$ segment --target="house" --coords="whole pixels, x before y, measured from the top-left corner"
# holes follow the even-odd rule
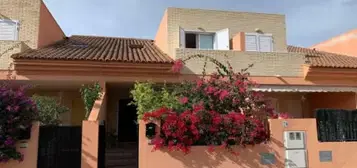
[[[328,52],[341,54],[346,55],[355,56],[357,55],[357,51],[355,47],[356,45],[357,47],[357,29],[355,29],[349,31],[327,40],[312,46],[311,48],[315,48],[315,49]]]
[[[88,121],[83,121],[82,158],[82,167],[93,167],[99,160],[98,147],[99,135],[97,127],[104,119],[107,132],[115,132],[118,136],[119,144],[118,148],[109,150],[112,159],[107,162],[113,165],[119,165],[124,163],[133,165],[139,164],[140,168],[171,167],[184,168],[191,160],[178,161],[175,157],[161,152],[151,153],[145,137],[137,133],[135,107],[127,106],[130,101],[129,92],[135,81],[144,81],[149,80],[159,83],[176,83],[186,79],[194,79],[200,76],[205,60],[193,60],[187,63],[183,71],[179,75],[170,71],[174,60],[197,54],[207,55],[223,62],[228,59],[236,70],[245,68],[250,64],[255,64],[250,70],[251,78],[261,85],[256,91],[264,92],[267,97],[272,100],[274,106],[278,112],[287,112],[298,120],[276,121],[272,122],[273,135],[277,143],[269,147],[277,151],[276,160],[284,163],[283,132],[289,130],[307,131],[307,141],[309,152],[308,158],[310,167],[322,167],[321,163],[317,161],[319,150],[331,150],[340,153],[357,147],[354,143],[341,149],[336,147],[336,142],[325,145],[318,144],[316,133],[316,122],[313,111],[318,108],[333,108],[356,109],[357,75],[357,58],[300,47],[289,46],[286,41],[285,15],[243,12],[174,8],[168,8],[165,12],[158,29],[155,40],[113,37],[85,36],[72,36],[37,49],[33,48],[13,55],[16,80],[30,83],[40,86],[35,92],[42,92],[48,90],[61,93],[65,101],[70,101],[71,93],[78,89],[84,83],[99,81],[103,89],[101,97],[95,104]],[[259,153],[268,151],[259,147],[254,153],[253,159],[248,156],[241,156],[253,167],[265,167],[254,160],[260,157]],[[129,163],[119,153],[127,150],[132,158]],[[219,164],[223,167],[233,167],[240,166],[224,160]],[[214,71],[214,65],[207,64],[207,73]],[[340,166],[341,162],[327,163],[333,167]],[[79,114],[76,110],[72,110],[70,116],[75,116]],[[138,164],[136,158],[138,146],[140,151]],[[343,160],[343,157],[334,155],[334,159]],[[68,124],[77,124],[81,117],[77,117],[75,122]],[[140,134],[146,130],[140,124]],[[201,162],[204,167],[211,162]],[[0,79],[6,79],[5,73]],[[197,154],[196,159],[201,158]]]

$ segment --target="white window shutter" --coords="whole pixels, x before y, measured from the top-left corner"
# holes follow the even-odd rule
[[[273,50],[272,40],[272,36],[266,35],[260,35],[259,38],[259,51],[264,52],[272,52]]]
[[[181,37],[179,38],[180,44],[179,48],[185,48],[186,47],[185,40],[185,30],[184,29],[180,27],[179,30],[180,28],[179,36]]]
[[[17,22],[16,22],[9,20],[0,20],[0,40],[18,40],[18,35]]]
[[[227,28],[225,29],[223,29],[216,32],[214,42],[214,49],[221,50],[227,50],[231,49],[229,47],[229,29]]]
[[[248,51],[258,51],[258,44],[257,35],[251,34],[247,35],[245,37],[245,50]]]

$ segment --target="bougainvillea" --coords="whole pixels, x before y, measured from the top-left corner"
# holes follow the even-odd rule
[[[22,161],[24,156],[16,150],[16,143],[19,139],[21,137],[21,133],[31,127],[32,122],[36,119],[37,115],[37,111],[36,106],[30,97],[26,96],[23,87],[16,89],[9,88],[9,86],[5,86],[0,85],[0,147],[0,162],[6,162],[12,159]]]
[[[273,109],[268,107],[261,93],[253,91],[252,88],[259,86],[254,82],[248,79],[249,75],[247,71],[252,65],[245,69],[243,69],[239,72],[235,72],[228,61],[225,65],[213,58],[201,55],[195,55],[183,60],[177,60],[172,69],[176,73],[182,69],[186,61],[194,58],[205,59],[205,63],[203,68],[202,77],[194,81],[188,81],[172,86],[176,99],[181,105],[175,108],[165,106],[149,112],[144,113],[143,121],[156,120],[161,121],[161,130],[160,135],[153,139],[154,150],[166,147],[170,150],[178,150],[188,154],[192,145],[202,145],[209,146],[209,152],[218,147],[229,149],[234,154],[238,154],[233,151],[233,146],[242,146],[259,144],[267,141],[269,137],[265,121],[268,117],[275,118],[281,117],[274,113]],[[216,65],[217,72],[206,75],[206,66],[208,61]]]

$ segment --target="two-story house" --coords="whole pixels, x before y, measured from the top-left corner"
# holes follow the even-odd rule
[[[244,69],[250,64],[254,65],[249,71],[253,77],[252,78],[262,85],[257,91],[269,92],[265,95],[271,98],[277,111],[288,112],[294,117],[298,118],[307,117],[313,117],[312,110],[326,105],[313,102],[318,99],[328,101],[334,100],[338,95],[344,102],[350,102],[346,100],[351,100],[351,104],[337,103],[328,105],[331,107],[341,107],[354,109],[356,106],[354,97],[356,88],[343,87],[339,89],[336,85],[346,85],[337,81],[330,83],[325,82],[327,76],[329,82],[334,80],[333,73],[326,75],[314,72],[321,69],[334,68],[353,68],[357,67],[352,63],[357,61],[347,56],[339,57],[336,55],[298,47],[288,46],[286,38],[285,15],[240,12],[193,9],[169,8],[165,13],[160,24],[155,40],[155,44],[174,59],[178,59],[197,54],[207,55],[215,58],[223,62],[228,59],[236,70]],[[200,74],[205,60],[196,60],[187,63],[185,69],[181,74]],[[216,68],[212,65],[207,65],[207,71],[212,71]],[[345,62],[350,59],[352,62]]]
[[[194,9],[168,8],[165,12],[158,29],[155,40],[111,37],[79,36],[72,36],[53,44],[36,49],[35,48],[13,55],[16,80],[38,84],[43,88],[59,90],[64,89],[74,90],[79,88],[81,84],[96,81],[100,81],[103,85],[102,97],[96,103],[89,118],[90,121],[104,120],[108,131],[117,133],[119,142],[135,142],[132,149],[137,157],[137,149],[138,134],[136,130],[136,108],[125,105],[130,101],[129,92],[135,81],[144,81],[149,80],[159,83],[169,82],[173,83],[188,79],[199,77],[204,65],[204,60],[192,60],[186,63],[184,70],[179,74],[170,72],[173,61],[197,54],[209,56],[224,62],[228,59],[236,70],[246,68],[250,63],[255,65],[249,70],[252,79],[259,83],[261,87],[252,89],[260,92],[264,92],[278,112],[286,112],[295,118],[310,118],[314,117],[313,111],[318,108],[335,108],[356,109],[357,75],[357,58],[344,55],[322,52],[312,49],[290,46],[286,42],[286,27],[284,15],[243,12]],[[185,167],[181,162],[161,162],[161,157],[169,157],[168,155],[150,154],[145,150],[141,152],[147,162],[142,164],[147,168],[155,168],[167,164],[163,167],[170,167],[174,165],[178,168]],[[207,64],[207,73],[214,71],[215,66]],[[112,164],[120,164],[123,160],[116,158]],[[80,113],[72,111],[73,117]],[[128,147],[127,144],[121,147]]]

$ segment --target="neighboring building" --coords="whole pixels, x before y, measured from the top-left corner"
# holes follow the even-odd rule
[[[65,34],[59,26],[42,0],[1,0],[0,3],[0,74],[5,75],[9,74],[8,70],[13,68],[12,66],[13,60],[11,55],[26,51],[43,47],[52,44],[65,38]],[[84,107],[77,90],[74,92],[66,88],[62,88],[59,90],[55,90],[50,88],[40,91],[32,90],[33,93],[51,96],[58,97],[62,103],[69,107],[70,109],[80,111],[73,116],[72,118],[70,114],[65,114],[63,117],[63,124],[76,124],[80,125],[83,118],[83,115],[79,119],[78,114],[84,114]],[[63,98],[68,94],[70,98]],[[73,121],[76,116],[78,119]]]
[[[155,40],[156,45],[164,51],[174,59],[184,58],[191,55],[200,54],[211,56],[223,62],[228,59],[236,70],[246,68],[248,64],[254,64],[253,68],[249,70],[252,76],[259,78],[265,78],[265,82],[277,80],[284,77],[300,79],[303,81],[309,81],[315,78],[315,69],[335,67],[357,68],[356,59],[345,56],[339,57],[335,54],[320,52],[309,49],[299,47],[289,46],[286,41],[286,33],[285,16],[276,14],[266,14],[243,12],[235,12],[195,9],[168,8],[165,12],[159,27]],[[322,93],[315,93],[325,90],[327,91],[334,88],[323,88],[319,86],[311,86],[311,83],[289,84],[288,82],[281,86],[263,85],[260,90],[275,93],[266,93],[274,102],[278,111],[291,113],[295,118],[308,117],[312,117],[314,109],[319,107],[314,103],[308,103],[318,97],[330,99]],[[184,74],[200,74],[205,60],[194,60],[186,64],[186,68],[181,72]],[[207,72],[211,72],[215,70],[214,64],[207,65]],[[354,100],[354,93],[347,93],[339,93],[348,97]],[[356,108],[355,104],[348,108]],[[325,76],[316,76],[320,78]]]
[[[125,163],[132,166],[136,164],[138,141],[140,148],[139,168],[169,167],[182,168],[194,163],[190,160],[161,153],[151,153],[145,137],[140,134],[140,141],[138,138],[136,120],[136,109],[127,105],[130,100],[129,91],[135,82],[149,80],[159,83],[176,83],[186,79],[198,78],[204,65],[204,60],[194,60],[187,62],[183,71],[179,74],[170,72],[173,61],[197,54],[201,54],[212,57],[223,62],[229,60],[234,68],[238,70],[245,68],[250,64],[255,64],[250,70],[251,79],[259,83],[261,87],[253,89],[264,93],[272,102],[278,112],[288,112],[291,116],[302,120],[294,120],[292,125],[279,123],[273,128],[278,130],[276,135],[273,131],[274,141],[269,150],[253,151],[254,159],[245,158],[240,161],[248,162],[255,167],[269,167],[259,164],[261,152],[274,152],[277,162],[285,163],[283,130],[300,130],[309,132],[308,146],[310,150],[308,155],[309,167],[324,167],[317,160],[319,150],[336,150],[325,146],[319,146],[317,141],[315,120],[305,118],[314,118],[314,111],[319,108],[329,108],[356,109],[357,75],[357,58],[348,56],[324,52],[306,48],[289,46],[286,41],[286,35],[285,16],[284,15],[192,9],[168,8],[164,14],[156,36],[155,40],[109,37],[79,36],[73,36],[39,49],[32,49],[13,55],[16,74],[16,79],[38,84],[42,90],[51,89],[56,91],[67,90],[77,91],[82,84],[97,81],[102,84],[103,90],[102,97],[96,102],[88,120],[94,123],[83,123],[83,146],[82,165],[96,164],[95,159],[98,155],[95,144],[98,140],[98,131],[87,127],[104,119],[107,131],[117,133],[119,142],[134,142],[134,146],[124,145],[118,147],[128,147],[135,154],[129,153],[134,159],[129,161],[119,154],[122,149],[112,151],[113,159],[106,162],[113,166]],[[229,161],[219,160],[220,164],[224,164],[228,167],[240,166]],[[207,161],[197,162],[197,167],[210,167],[211,162]],[[208,63],[207,68],[208,73],[214,71],[214,66]],[[70,95],[63,95],[68,102]],[[344,153],[347,148],[337,152]],[[73,111],[71,116],[79,114]],[[337,164],[342,163],[338,160]],[[0,79],[6,76],[2,75]]]
[[[357,56],[357,29],[353,29],[355,30],[352,30],[337,36],[330,39],[317,44],[312,46],[311,48],[314,48],[318,50],[334,53],[342,54],[344,55]]]
[[[20,52],[24,51],[29,48],[34,49],[39,48],[63,39],[65,35],[45,5],[41,0],[1,0],[0,3],[0,70],[8,69],[12,62],[11,55]]]

